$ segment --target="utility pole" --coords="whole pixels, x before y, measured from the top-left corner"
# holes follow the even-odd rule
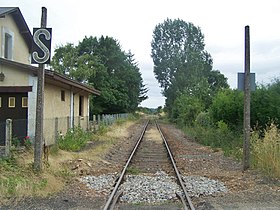
[[[44,114],[43,116],[44,108],[44,91],[45,71],[45,66],[42,62],[41,64],[40,62],[38,72],[37,93],[36,115],[36,127],[35,134],[34,155],[34,169],[39,172],[42,171],[42,164],[43,144],[43,124]],[[42,7],[41,24],[41,28],[46,28],[47,22],[47,9],[44,7]]]
[[[249,26],[245,26],[245,65],[244,86],[244,133],[243,154],[243,171],[247,170],[250,166],[250,116],[250,41]]]

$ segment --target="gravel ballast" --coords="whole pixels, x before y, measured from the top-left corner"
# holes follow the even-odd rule
[[[120,199],[121,202],[132,203],[160,203],[172,200],[176,200],[176,193],[182,194],[181,189],[177,183],[175,177],[169,176],[165,172],[161,171],[154,174],[142,175],[127,175],[123,184],[121,185],[119,190],[124,191]],[[203,196],[208,195],[214,195],[215,193],[226,192],[228,191],[224,184],[216,180],[212,180],[208,178],[200,176],[182,176],[184,181],[188,192],[190,196],[195,197]],[[86,184],[89,188],[93,189],[98,192],[106,192],[109,194],[117,178],[117,174],[108,174],[110,175],[92,176],[86,176],[81,178],[81,181]]]

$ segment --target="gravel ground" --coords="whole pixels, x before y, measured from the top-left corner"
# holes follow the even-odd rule
[[[163,128],[165,132],[169,131],[170,144],[171,149],[176,150],[174,156],[185,181],[188,179],[196,179],[197,182],[207,183],[209,186],[204,186],[202,191],[197,190],[197,194],[192,197],[195,208],[198,209],[269,209],[273,210],[280,209],[280,180],[271,180],[262,176],[255,171],[250,170],[243,173],[241,165],[237,162],[230,158],[224,157],[222,152],[214,152],[211,148],[200,145],[186,137],[182,132],[171,125],[164,125]],[[142,127],[139,123],[129,129],[131,133],[130,138],[124,139],[118,144],[114,145],[114,148],[98,163],[92,163],[92,170],[87,170],[87,174],[79,173],[86,170],[82,167],[83,163],[78,163],[81,167],[77,169],[77,174],[82,174],[78,178],[71,183],[61,192],[56,195],[46,198],[33,198],[11,201],[10,205],[1,207],[0,209],[92,209],[101,209],[106,202],[108,195],[108,191],[104,190],[104,186],[99,186],[99,190],[90,187],[81,181],[81,177],[91,176],[100,177],[100,175],[116,174],[124,163],[125,159],[119,156],[125,156],[130,147],[133,146],[133,136],[137,136]],[[121,203],[117,209],[181,209],[180,203],[176,202],[170,202],[162,204],[133,204]],[[216,193],[204,191],[213,188],[219,184],[219,189],[224,189],[223,192]],[[88,167],[89,163],[84,165]]]

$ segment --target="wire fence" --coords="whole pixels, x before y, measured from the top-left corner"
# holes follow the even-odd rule
[[[102,126],[107,126],[111,125],[120,119],[127,119],[129,116],[129,114],[125,113],[123,114],[99,115],[94,115],[90,118],[93,120],[89,120],[89,117],[80,117],[82,116],[71,118],[72,117],[54,118],[48,118],[44,119],[43,126],[44,126],[43,133],[44,145],[48,146],[56,144],[58,140],[60,135],[65,135],[69,129],[76,127],[80,127],[85,130],[95,132]],[[11,127],[12,132],[11,140],[11,144],[23,145],[24,139],[28,138],[33,144],[35,140],[35,131],[36,123],[35,119],[16,119],[12,120]],[[4,155],[3,150],[5,151],[5,148],[7,144],[6,139],[6,122],[0,122],[0,157]]]

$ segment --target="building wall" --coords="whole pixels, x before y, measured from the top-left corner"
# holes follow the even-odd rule
[[[4,47],[5,33],[8,33],[12,35],[13,39],[12,60],[26,64],[30,64],[30,55],[28,47],[26,43],[20,33],[18,29],[16,24],[11,15],[6,15],[5,18],[0,18],[0,38],[1,46],[0,55],[3,59],[4,57]]]
[[[1,62],[0,65],[0,72],[3,72],[5,76],[5,77],[4,81],[0,82],[0,86],[29,86],[29,76],[25,71],[21,71],[17,69],[12,68],[8,66],[1,65]]]
[[[49,84],[45,84],[44,107],[44,131],[45,143],[46,145],[50,145],[55,143],[55,137],[57,134],[56,132],[64,134],[66,133],[69,126],[70,106],[70,90],[65,89],[54,85]],[[61,91],[64,91],[64,101],[62,100],[61,95]]]
[[[62,117],[69,116],[70,110],[70,90],[65,89],[60,87],[49,84],[45,84],[45,95],[44,99],[45,107],[44,112],[45,118],[53,118],[58,117],[58,118]],[[61,100],[61,91],[64,91],[65,95],[64,101]]]
[[[88,127],[88,94],[80,94],[78,93],[74,94],[71,90],[49,84],[45,85],[44,110],[44,136],[46,145],[51,145],[55,143],[56,135],[65,134],[69,128],[76,126],[80,126],[85,129],[89,128]],[[80,116],[79,113],[80,96],[83,96],[83,116]],[[65,93],[65,99],[63,102],[61,99],[61,93],[62,89]],[[70,100],[72,96],[73,100]]]

